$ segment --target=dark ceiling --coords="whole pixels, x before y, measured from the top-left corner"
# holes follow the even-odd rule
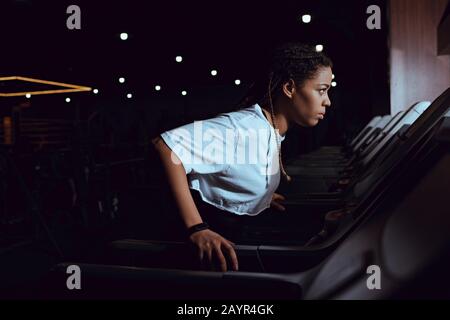
[[[349,69],[362,71],[357,80],[361,82],[367,81],[370,71],[359,68],[361,64],[366,64],[379,53],[383,54],[387,47],[385,33],[367,30],[365,23],[367,18],[366,9],[369,4],[378,3],[383,6],[384,1],[327,1],[323,0],[299,1],[94,1],[61,1],[1,0],[0,25],[2,54],[1,75],[21,75],[96,87],[104,94],[114,94],[121,90],[127,90],[139,95],[155,94],[154,87],[157,83],[167,92],[179,93],[183,88],[187,89],[200,86],[233,84],[235,79],[241,79],[243,84],[250,81],[264,60],[266,54],[275,44],[288,40],[293,40],[324,45],[326,52],[334,59],[336,80],[343,83],[351,79]],[[81,30],[68,30],[66,26],[66,7],[76,3],[81,9]],[[300,17],[306,13],[312,15],[311,24],[302,23]],[[122,32],[128,32],[129,39],[123,42],[118,35]],[[383,56],[371,62],[386,65]],[[178,54],[183,57],[183,63],[176,63],[175,58]],[[215,68],[219,74],[215,77],[211,77],[210,70]],[[117,79],[122,76],[126,78],[125,84],[120,85]]]

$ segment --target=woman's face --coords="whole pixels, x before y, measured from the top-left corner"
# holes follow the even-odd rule
[[[290,94],[285,90],[289,90],[289,86],[287,82],[283,88],[283,89],[290,100],[289,115],[290,120],[304,127],[311,127],[317,125],[319,121],[323,119],[326,112],[326,108],[330,106],[331,102],[328,96],[328,91],[331,86],[332,78],[332,71],[330,67],[320,67],[317,71],[314,77],[305,81],[302,86],[291,86]]]

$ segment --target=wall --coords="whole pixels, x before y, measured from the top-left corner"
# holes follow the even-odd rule
[[[449,0],[391,0],[389,5],[390,11],[390,68],[391,114],[406,108],[415,102],[422,100],[433,100],[450,85],[450,55],[437,56],[437,27]]]

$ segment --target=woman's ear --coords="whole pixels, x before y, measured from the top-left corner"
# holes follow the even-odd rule
[[[284,93],[288,98],[292,98],[295,92],[295,83],[293,79],[288,79],[290,80],[284,83],[282,88]]]

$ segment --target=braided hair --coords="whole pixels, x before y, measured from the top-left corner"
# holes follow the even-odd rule
[[[273,52],[267,68],[264,74],[251,85],[247,93],[238,105],[239,108],[244,108],[257,103],[261,105],[269,105],[270,107],[272,122],[276,131],[278,131],[278,127],[276,123],[273,105],[273,100],[282,94],[282,88],[283,84],[292,79],[297,86],[302,86],[305,81],[314,77],[319,69],[323,67],[332,67],[332,61],[324,53],[316,51],[315,47],[305,44],[294,42],[290,42],[277,47]],[[280,167],[282,175],[286,181],[290,182],[291,179],[284,169],[281,152],[281,143],[277,134],[276,135]]]

